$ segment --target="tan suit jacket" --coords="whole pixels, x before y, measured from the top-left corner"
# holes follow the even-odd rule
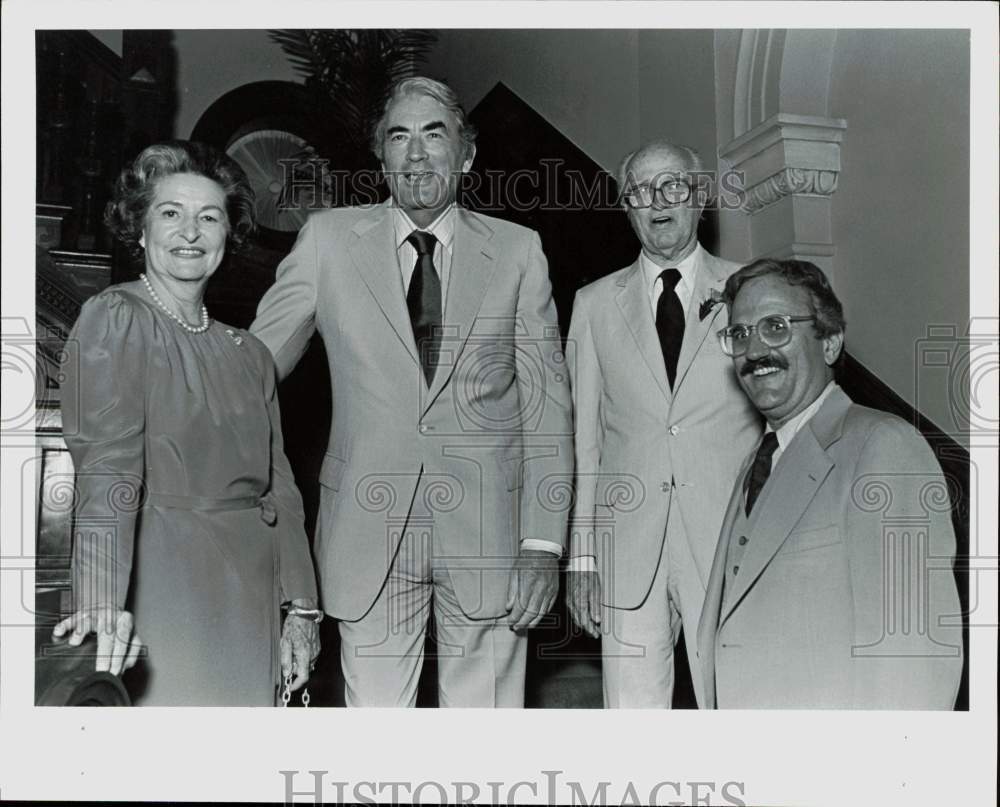
[[[328,210],[309,217],[293,250],[278,268],[276,282],[262,300],[252,331],[270,348],[282,378],[296,365],[314,331],[321,333],[329,360],[333,403],[332,428],[320,478],[322,489],[315,551],[325,611],[341,619],[360,619],[376,600],[404,530],[433,533],[434,545],[446,564],[463,611],[473,618],[503,615],[509,571],[523,536],[565,543],[566,508],[557,498],[571,471],[571,412],[568,382],[545,260],[537,233],[511,223],[458,209],[444,319],[441,362],[429,389],[420,368],[395,250],[391,210],[383,206]]]
[[[764,486],[746,525],[748,542],[731,587],[725,580],[727,557],[743,496],[742,477],[733,490],[715,558],[699,628],[699,653],[709,708],[775,708],[952,709],[962,668],[959,602],[952,569],[955,547],[947,488],[935,458],[924,438],[900,418],[853,404],[838,387],[793,438]]]
[[[605,604],[621,608],[638,608],[650,590],[668,527],[690,545],[704,591],[727,499],[743,458],[760,436],[761,419],[739,387],[729,358],[724,355],[714,333],[729,322],[725,306],[718,302],[703,319],[698,311],[712,290],[721,291],[727,277],[740,267],[699,250],[699,264],[686,320],[674,389],[670,388],[640,261],[584,287],[577,293],[567,347],[575,411],[576,499],[572,520],[570,556],[591,555],[597,558]]]

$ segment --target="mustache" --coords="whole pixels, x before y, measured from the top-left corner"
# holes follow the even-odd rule
[[[788,368],[787,362],[779,356],[768,355],[756,360],[748,360],[740,370],[740,375],[743,376],[749,375],[759,369],[775,368],[784,370]]]

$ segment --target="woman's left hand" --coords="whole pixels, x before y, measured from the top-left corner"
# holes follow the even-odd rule
[[[295,675],[288,691],[296,691],[307,683],[311,671],[320,651],[319,629],[317,623],[290,613],[285,617],[280,644],[280,654],[283,679],[291,674]],[[316,605],[309,600],[293,600],[291,604],[311,609]]]

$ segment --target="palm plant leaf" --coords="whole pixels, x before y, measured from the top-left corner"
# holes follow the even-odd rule
[[[370,135],[381,114],[385,99],[392,85],[400,79],[414,75],[438,38],[433,31],[413,29],[282,29],[269,31],[269,38],[281,47],[295,72],[303,78],[308,94],[308,108],[302,110],[304,119],[309,122],[309,143],[315,151],[315,158],[328,160],[332,168],[353,171],[376,166],[368,147]]]
[[[307,85],[319,91],[323,107],[313,112],[326,120],[319,128],[330,132],[338,139],[359,147],[365,144],[372,127],[380,113],[384,97],[393,83],[415,72],[417,66],[427,55],[437,39],[435,32],[417,29],[288,29],[269,31],[270,38],[282,48],[295,71],[305,78]]]

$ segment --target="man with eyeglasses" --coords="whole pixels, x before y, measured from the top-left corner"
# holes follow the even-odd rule
[[[606,707],[671,708],[675,678],[674,655],[682,627],[697,701],[704,702],[694,642],[705,589],[726,503],[741,461],[760,437],[760,418],[741,391],[713,332],[726,323],[726,308],[719,303],[724,282],[739,265],[711,256],[697,241],[697,228],[704,204],[705,175],[696,151],[661,141],[651,143],[623,158],[618,177],[624,209],[643,249],[635,263],[581,289],[576,297],[567,346],[575,410],[576,495],[571,528],[566,602],[576,624],[602,642],[604,701]]]
[[[843,347],[845,322],[841,305],[821,270],[805,261],[758,260],[728,278],[724,294],[731,323],[717,332],[721,349],[730,356],[741,386],[768,423],[763,438],[744,463],[730,500],[711,573],[697,641],[710,708],[951,709],[955,703],[962,667],[960,608],[952,567],[956,543],[949,515],[947,487],[933,453],[918,432],[898,417],[854,404],[832,379]]]

